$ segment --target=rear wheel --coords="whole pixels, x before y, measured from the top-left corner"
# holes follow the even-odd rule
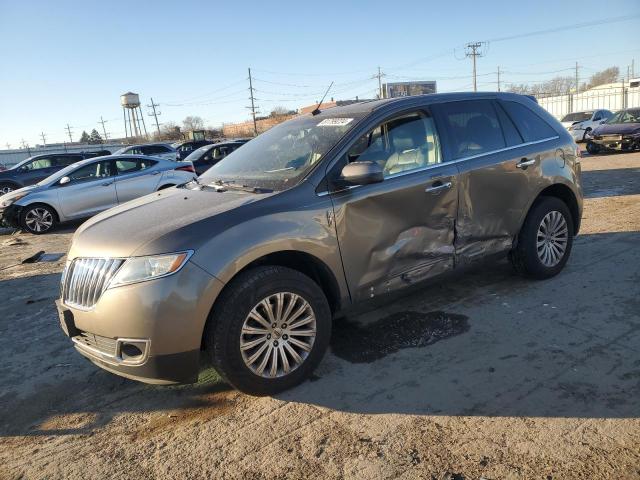
[[[510,254],[510,259],[517,272],[531,278],[544,279],[557,275],[563,268],[569,257],[572,246],[574,231],[572,217],[566,204],[561,200],[555,197],[541,197],[532,207],[518,236],[517,245]]]
[[[328,346],[331,332],[331,314],[325,295],[315,282],[300,272],[280,266],[267,266],[255,268],[241,274],[231,282],[214,307],[212,318],[205,334],[205,345],[215,368],[230,384],[242,392],[254,395],[270,395],[291,388],[309,377],[322,358]]]
[[[587,150],[589,154],[595,154],[599,153],[601,149],[600,146],[590,141],[588,141],[586,147]]]
[[[51,207],[43,204],[35,204],[24,207],[20,215],[20,221],[22,229],[27,232],[35,234],[43,234],[52,231],[57,223],[57,219],[56,214]]]

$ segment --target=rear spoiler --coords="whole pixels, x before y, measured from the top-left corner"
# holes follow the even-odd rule
[[[526,97],[530,99],[537,104],[538,103],[536,97],[533,95],[523,95]]]

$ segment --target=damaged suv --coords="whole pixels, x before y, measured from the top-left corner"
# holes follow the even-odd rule
[[[150,383],[195,382],[201,355],[208,355],[217,371],[235,388],[253,395],[273,394],[296,385],[312,373],[329,345],[332,317],[351,306],[388,292],[393,292],[490,255],[507,254],[518,272],[536,279],[550,278],[560,272],[569,258],[573,239],[579,230],[582,208],[579,155],[571,135],[531,98],[507,93],[462,93],[419,96],[364,102],[299,116],[270,129],[216,164],[196,181],[134,200],[95,216],[78,229],[69,252],[58,303],[61,325],[79,352],[100,367],[126,377]]]

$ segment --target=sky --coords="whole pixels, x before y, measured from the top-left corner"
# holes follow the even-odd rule
[[[119,96],[129,90],[140,94],[142,104],[159,103],[159,121],[180,123],[188,114],[202,117],[208,127],[249,119],[249,91],[247,67],[251,67],[259,113],[268,114],[276,105],[294,109],[318,102],[331,81],[335,82],[328,96],[337,99],[374,98],[379,82],[374,76],[380,66],[385,81],[437,80],[438,91],[469,91],[472,87],[472,64],[465,56],[464,44],[475,41],[488,41],[478,61],[478,90],[497,90],[496,67],[500,66],[502,83],[535,83],[560,75],[574,75],[577,60],[581,82],[599,70],[616,65],[624,73],[635,57],[636,76],[640,76],[640,4],[639,0],[502,2],[404,0],[400,2],[326,0],[321,2],[289,1],[134,1],[0,0],[0,149],[19,147],[23,140],[32,146],[42,143],[42,132],[48,144],[68,140],[66,125],[70,124],[73,140],[95,127],[102,135],[101,116],[110,137],[125,136]],[[155,125],[143,106],[148,131]],[[628,17],[625,21],[603,22],[615,17]]]

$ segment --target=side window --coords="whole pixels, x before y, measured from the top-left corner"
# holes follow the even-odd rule
[[[61,155],[56,158],[56,165],[59,166],[67,166],[77,162],[83,159],[81,156],[69,155]]]
[[[450,133],[453,158],[457,159],[489,152],[506,147],[505,138],[493,104],[488,100],[471,100],[446,103],[442,104],[441,107],[448,132]]]
[[[442,162],[439,139],[432,118],[421,112],[417,112],[390,120],[376,127],[358,139],[349,150],[346,155],[346,162],[363,161],[377,162],[383,170],[384,176],[389,177],[401,173],[419,169]]]
[[[557,136],[557,132],[539,116],[527,107],[519,103],[511,101],[505,101],[501,103],[517,127],[525,142],[529,142]]]
[[[52,167],[55,164],[51,158],[39,158],[29,163],[24,166],[25,169],[31,171]]]
[[[123,153],[128,154],[135,154],[139,155],[144,154],[143,149],[140,147],[132,147]]]
[[[102,162],[97,162],[82,166],[69,174],[68,176],[72,182],[80,182],[109,177],[113,175],[112,168],[112,161],[104,161]]]
[[[598,111],[594,114],[593,121],[598,121],[603,119],[604,118],[601,111]]]
[[[158,162],[154,161],[145,159],[121,159],[115,161],[117,172],[120,175],[131,173],[147,169],[148,168]]]
[[[504,136],[507,146],[514,146],[523,143],[523,139],[516,128],[513,122],[508,116],[503,109],[499,104],[495,104],[496,110],[500,124],[501,124]]]

